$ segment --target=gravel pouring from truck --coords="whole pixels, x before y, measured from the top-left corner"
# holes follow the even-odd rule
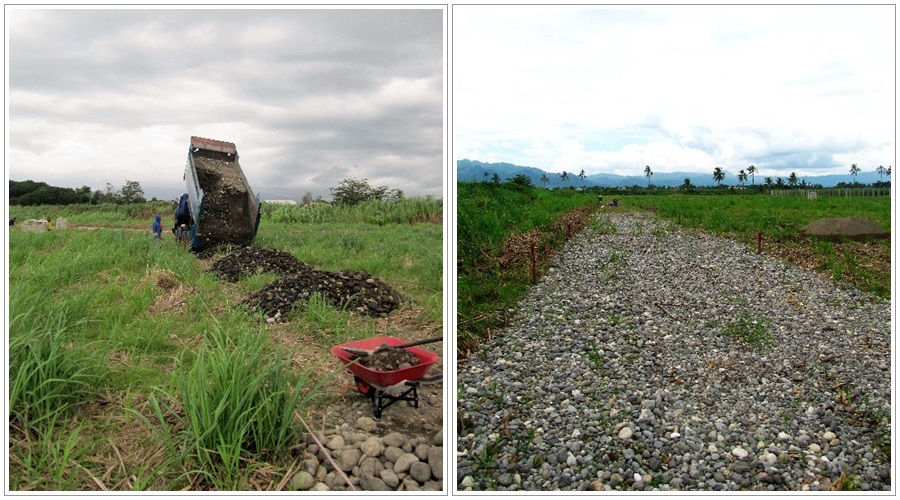
[[[184,178],[189,201],[189,207],[194,224],[191,229],[191,246],[194,251],[220,244],[244,245],[252,240],[257,232],[261,213],[261,203],[250,187],[239,163],[239,157],[234,143],[192,136],[190,144]]]

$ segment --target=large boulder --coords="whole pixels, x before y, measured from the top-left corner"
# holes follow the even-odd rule
[[[814,221],[800,228],[798,232],[802,235],[807,236],[813,236],[825,239],[837,239],[844,238],[855,239],[878,238],[890,238],[890,232],[883,229],[871,220],[861,217],[853,216],[855,217],[835,218],[825,218]]]

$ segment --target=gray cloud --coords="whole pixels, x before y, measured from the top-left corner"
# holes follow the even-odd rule
[[[441,195],[443,118],[442,15],[441,10],[13,10],[9,12],[10,178],[32,178],[60,185],[88,185],[101,188],[107,181],[119,185],[125,178],[140,180],[148,195],[170,196],[181,191],[181,175],[189,135],[202,135],[236,142],[250,183],[267,198],[299,198],[307,191],[322,195],[341,178],[352,176],[402,189],[408,194]]]

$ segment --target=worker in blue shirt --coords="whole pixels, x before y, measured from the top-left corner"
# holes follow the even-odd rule
[[[161,216],[158,214],[156,214],[154,224],[153,222],[152,231],[154,235],[154,245],[158,245],[161,240],[162,229],[161,224]]]

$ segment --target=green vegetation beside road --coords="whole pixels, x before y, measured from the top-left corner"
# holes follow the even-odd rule
[[[458,182],[457,222],[458,276],[457,284],[458,324],[458,345],[463,355],[494,330],[504,324],[507,309],[523,296],[530,281],[528,266],[515,266],[507,269],[500,265],[505,243],[510,237],[520,235],[534,229],[538,230],[541,248],[558,248],[565,240],[565,228],[554,227],[554,223],[573,210],[596,202],[596,194],[579,192],[571,189],[547,190],[514,183],[484,183]],[[543,260],[548,257],[546,250],[538,257]]]
[[[689,195],[673,194],[669,195],[637,195],[623,196],[621,200],[623,206],[640,207],[656,207],[658,215],[680,223],[688,227],[695,227],[718,233],[755,234],[760,231],[764,236],[774,238],[790,238],[796,235],[797,230],[805,224],[821,218],[859,216],[869,218],[886,229],[890,230],[890,197],[824,197],[813,201],[801,196],[770,196],[759,194],[733,195]]]

